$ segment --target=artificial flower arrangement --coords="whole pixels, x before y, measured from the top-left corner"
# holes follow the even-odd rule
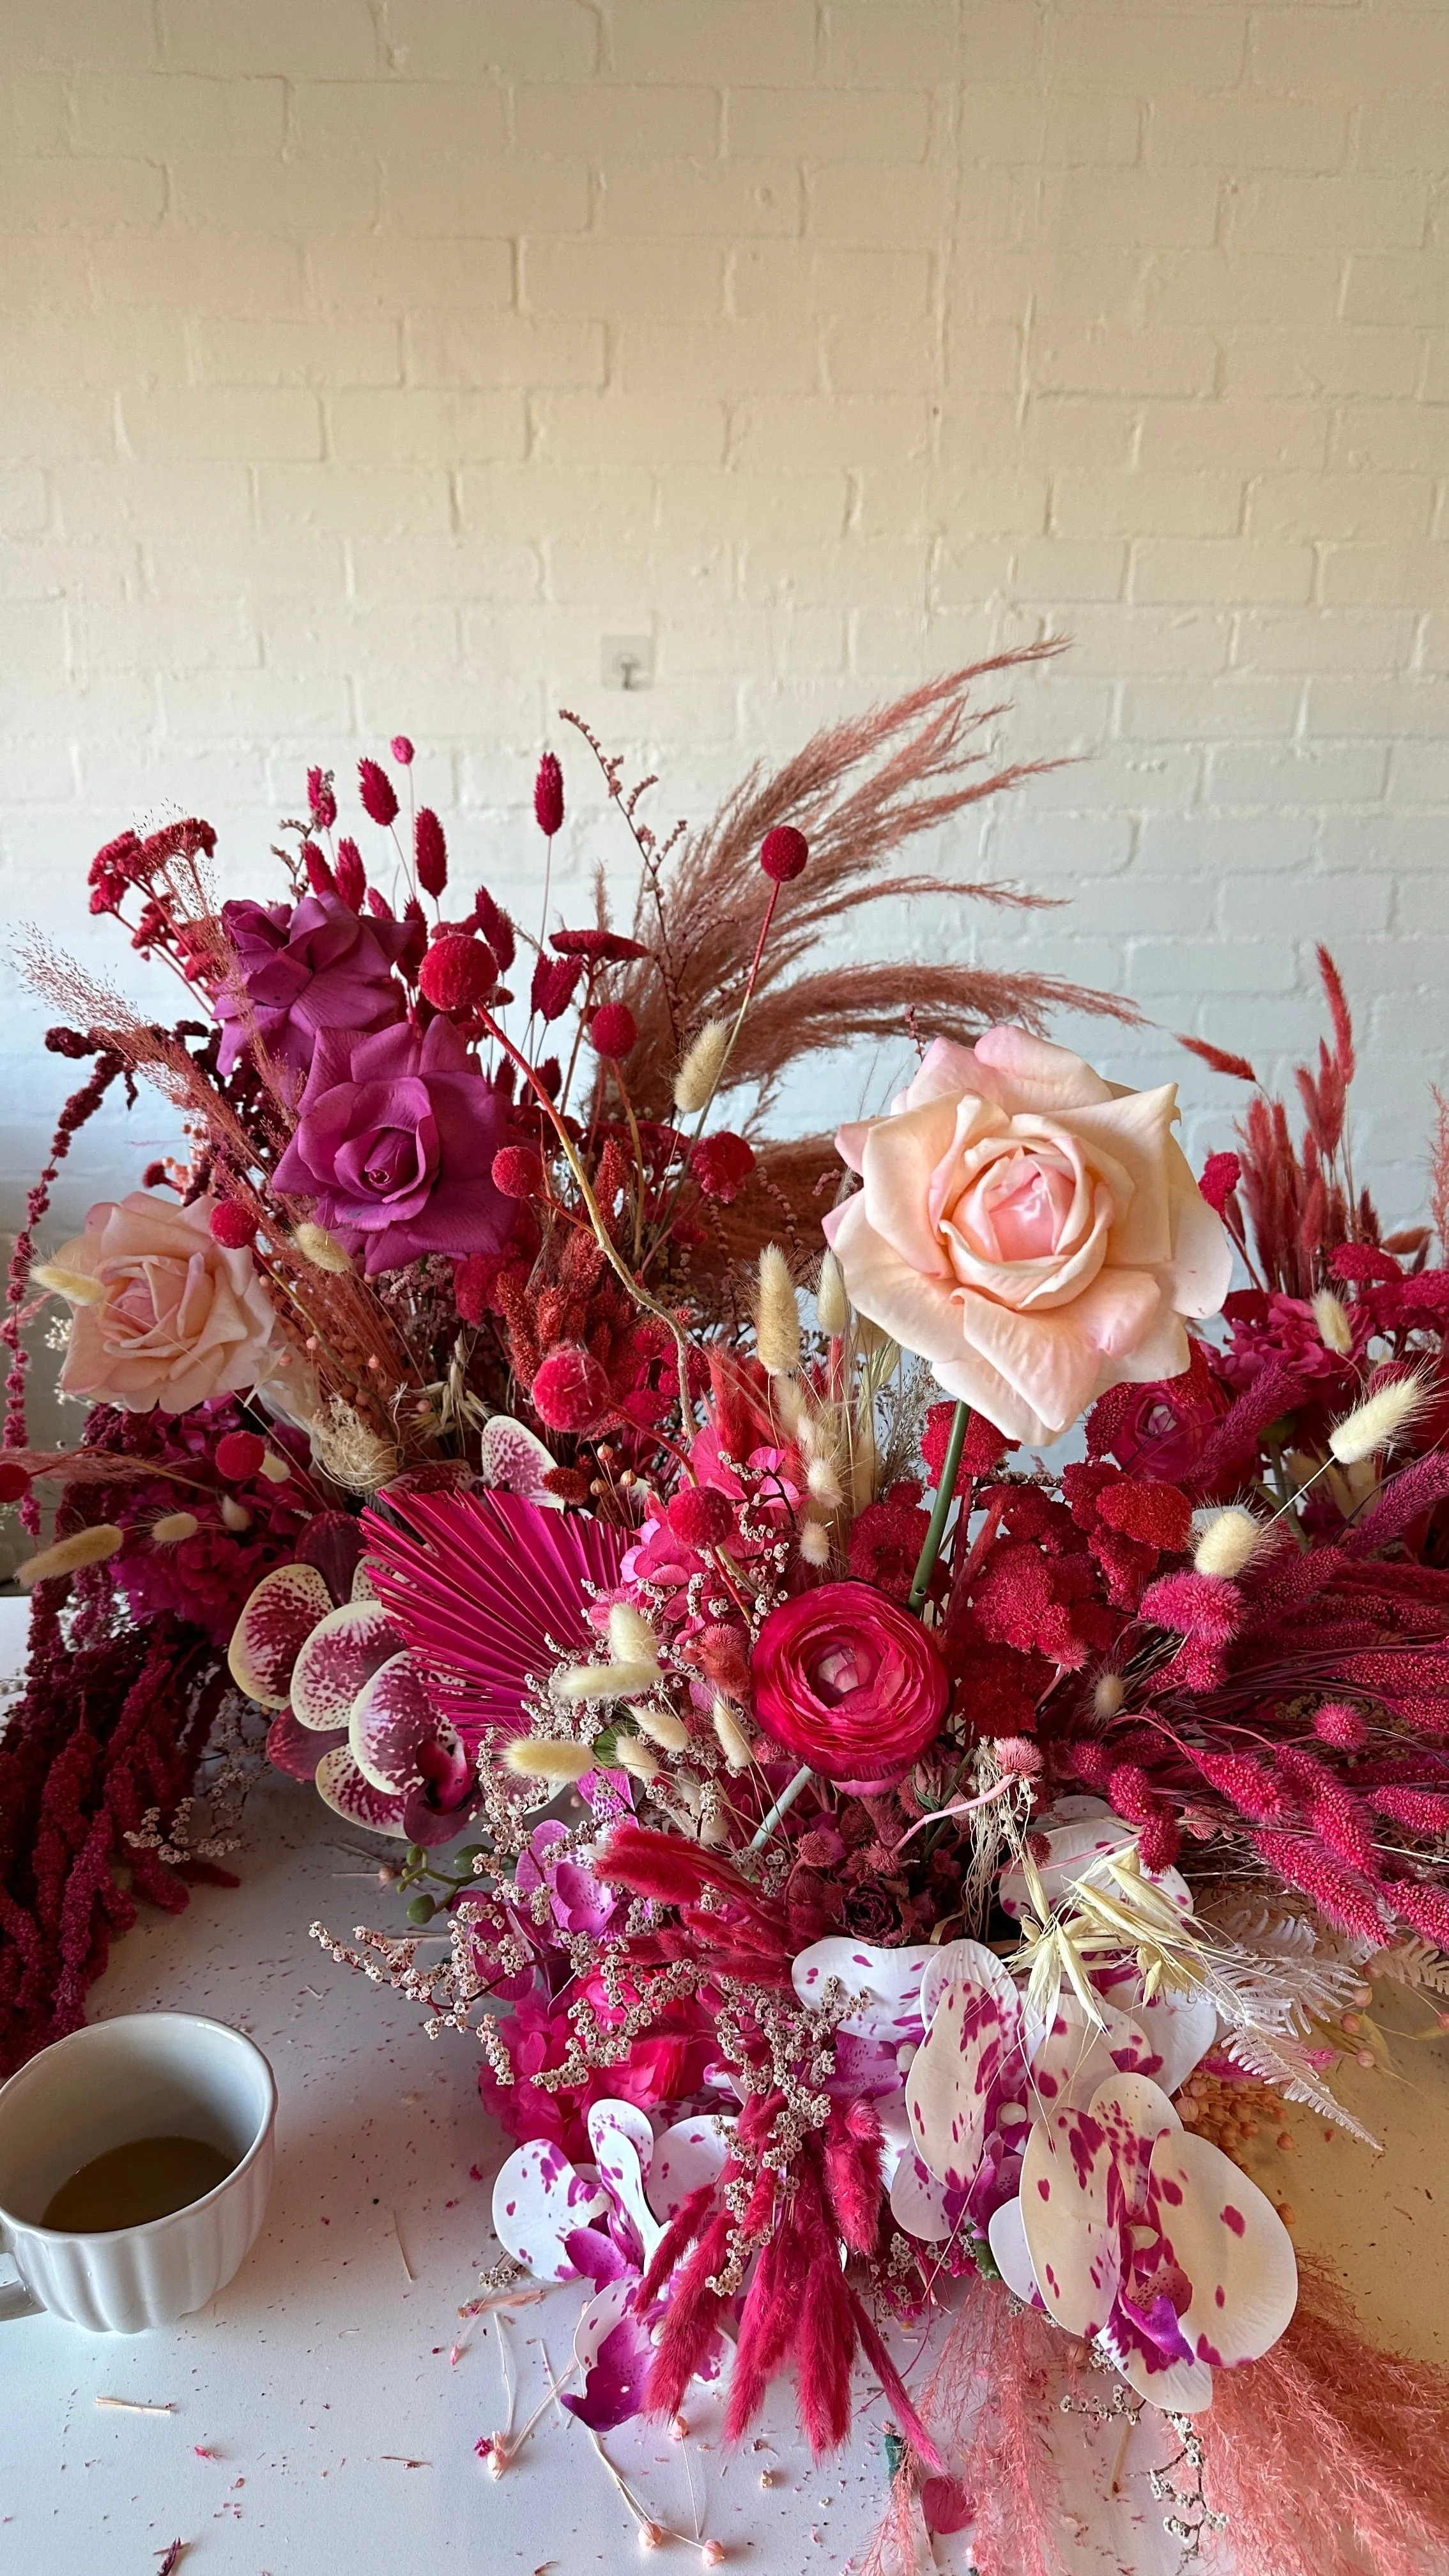
[[[899,845],[1021,774],[977,770],[971,689],[993,662],[821,735],[774,777],[751,776],[703,834],[659,836],[583,725],[640,867],[632,927],[556,924],[550,890],[564,776],[542,758],[537,930],[457,881],[438,815],[412,803],[412,746],[358,766],[367,855],[317,768],[277,901],[217,901],[204,822],[113,840],[92,864],[92,903],[186,986],[186,1015],[165,1028],[39,950],[31,971],[86,1024],[46,1043],[94,1068],[65,1110],[10,1273],[4,1497],[39,1537],[42,1491],[60,1489],[54,1537],[22,1568],[34,1598],[30,1678],[0,1751],[0,2065],[68,2029],[138,1895],[174,1908],[231,1846],[189,1826],[199,1759],[260,1709],[271,1763],[388,1845],[408,1922],[323,1945],[478,2041],[482,2100],[514,2143],[495,2183],[496,2299],[534,2282],[584,2284],[567,2407],[594,2438],[723,2374],[736,2438],[786,2369],[814,2452],[846,2439],[858,2386],[885,2392],[891,2504],[876,2563],[911,2565],[922,2521],[1041,2574],[1056,2563],[1034,2420],[1051,2365],[1074,2351],[1176,2426],[1183,2477],[1158,2482],[1185,2549],[1229,2542],[1256,2571],[1338,2568],[1352,2533],[1377,2570],[1409,2576],[1449,2534],[1442,2390],[1359,2340],[1236,2155],[1244,2104],[1299,2102],[1351,2129],[1332,2072],[1378,1973],[1449,1991],[1448,1268],[1428,1266],[1429,1229],[1387,1241],[1349,1166],[1350,1015],[1325,957],[1332,1041],[1300,1076],[1301,1136],[1243,1059],[1196,1049],[1251,1092],[1238,1143],[1195,1179],[1174,1139],[1175,1088],[1124,1092],[1040,1032],[1053,1003],[1132,1017],[1107,996],[953,964],[840,968],[809,960],[829,924],[873,897],[942,891],[936,878],[880,872]],[[35,1236],[68,1143],[113,1083],[147,1075],[182,1111],[188,1146],[37,1265]],[[783,1143],[765,1132],[779,1076],[808,1052],[909,1038],[919,1064],[888,1114]],[[37,1292],[69,1310],[62,1390],[88,1409],[73,1449],[27,1444],[23,1326]],[[908,2387],[890,2329],[936,2323],[934,2376]],[[1449,1154],[1441,1131],[1434,1221],[1444,1245]],[[1035,1454],[1077,1429],[1068,1464]]]

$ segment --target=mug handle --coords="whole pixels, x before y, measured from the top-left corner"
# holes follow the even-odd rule
[[[43,2312],[43,2302],[35,2298],[18,2274],[14,2282],[0,2283],[0,2323]],[[0,2252],[14,2266],[13,2254],[0,2233]]]

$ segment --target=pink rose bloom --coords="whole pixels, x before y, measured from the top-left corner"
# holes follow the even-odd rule
[[[423,1031],[408,1023],[365,1034],[326,1029],[317,1037],[296,1130],[272,1177],[276,1191],[312,1199],[317,1221],[331,1231],[349,1253],[363,1252],[368,1277],[434,1252],[455,1257],[501,1251],[512,1229],[517,1208],[491,1180],[493,1160],[508,1136],[508,1107],[468,1054],[463,1040],[448,1020],[436,1017]]]
[[[761,1627],[750,1661],[755,1717],[772,1740],[817,1772],[850,1788],[876,1789],[902,1777],[935,1737],[947,1710],[950,1681],[928,1630],[868,1583],[850,1580],[823,1584],[776,1607]]]
[[[1176,1086],[1135,1093],[1109,1085],[1074,1054],[1008,1026],[991,1030],[971,1049],[938,1039],[888,1117],[841,1127],[836,1147],[865,1185],[824,1221],[855,1306],[907,1349],[927,1359],[946,1391],[969,1403],[1014,1441],[1051,1442],[1110,1385],[1171,1378],[1189,1365],[1183,1318],[1216,1312],[1231,1278],[1232,1248],[1175,1141]]]
[[[225,1250],[209,1234],[212,1199],[204,1196],[183,1209],[160,1194],[142,1191],[91,1207],[82,1234],[64,1245],[36,1275],[41,1284],[65,1296],[74,1310],[71,1342],[60,1380],[63,1391],[137,1412],[181,1414],[212,1398],[253,1387],[262,1371],[275,1317],[249,1249]]]

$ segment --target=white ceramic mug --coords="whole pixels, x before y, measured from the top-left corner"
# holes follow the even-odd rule
[[[94,2332],[135,2333],[197,2311],[232,2278],[259,2233],[272,2175],[276,2086],[267,2060],[250,2039],[224,2024],[198,2015],[156,2012],[122,2016],[85,2027],[38,2053],[0,2087],[0,2242],[19,2275],[19,2284],[0,2284],[0,2321],[45,2309]],[[169,2134],[201,2139],[235,2160],[229,2174],[201,2198],[151,2222],[93,2234],[46,2227],[42,2215],[60,2185],[95,2156],[145,2137]]]

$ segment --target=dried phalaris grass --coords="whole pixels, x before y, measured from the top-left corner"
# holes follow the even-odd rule
[[[790,1376],[798,1369],[801,1351],[801,1327],[799,1309],[786,1255],[777,1244],[767,1244],[760,1254],[756,1319],[757,1352],[762,1366],[771,1377]]]

